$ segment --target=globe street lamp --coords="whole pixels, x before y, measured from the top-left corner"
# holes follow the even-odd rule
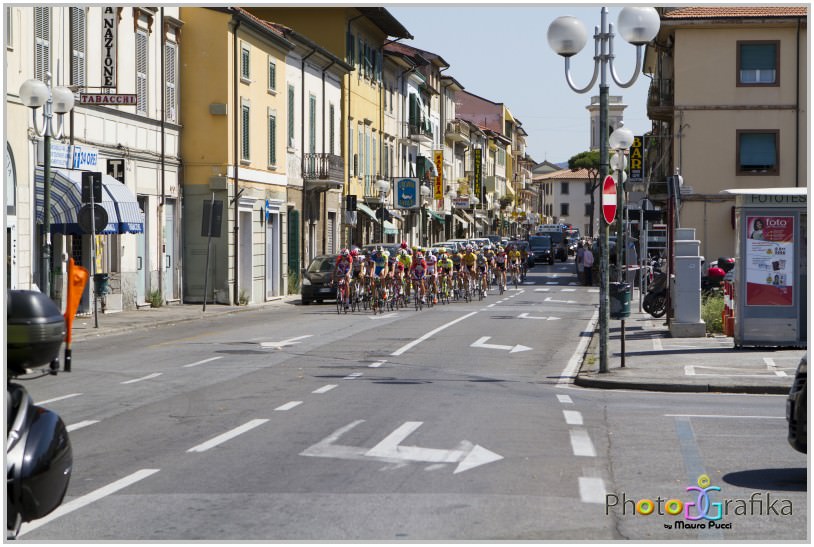
[[[610,161],[610,166],[613,171],[618,173],[615,177],[617,184],[617,209],[619,217],[617,221],[617,243],[616,247],[617,265],[617,280],[622,282],[624,251],[626,248],[624,240],[624,220],[622,216],[626,205],[624,197],[624,186],[627,176],[625,169],[627,165],[627,158],[624,152],[632,146],[634,139],[633,133],[627,128],[621,126],[613,131],[609,137],[608,143],[610,148],[615,151]]]
[[[41,256],[40,287],[44,294],[51,296],[50,272],[51,250],[50,218],[51,178],[51,138],[61,138],[64,129],[63,116],[72,110],[74,105],[74,96],[72,91],[65,86],[50,87],[45,83],[36,79],[28,79],[21,85],[19,93],[20,98],[24,105],[32,109],[33,129],[38,137],[43,137],[44,152],[43,167],[44,178],[43,209],[43,235]],[[43,106],[43,121],[41,129],[37,115],[37,110]],[[46,74],[46,80],[50,81],[50,74]],[[58,115],[54,121],[54,114]]]
[[[639,7],[626,7],[621,10],[618,19],[619,32],[624,40],[636,46],[636,66],[632,78],[626,82],[620,81],[614,68],[613,39],[613,25],[607,23],[608,11],[604,6],[601,11],[601,27],[595,27],[595,39],[594,69],[592,79],[586,87],[580,89],[574,85],[570,71],[570,58],[581,51],[587,40],[585,28],[579,20],[572,16],[563,16],[555,19],[549,27],[547,37],[550,47],[564,59],[566,81],[572,90],[581,94],[590,91],[600,77],[600,123],[599,127],[600,165],[600,180],[604,180],[608,173],[608,100],[609,86],[607,80],[608,66],[614,82],[622,88],[630,87],[638,79],[643,59],[643,46],[657,36],[660,24],[659,16],[655,8]],[[599,373],[608,372],[608,333],[609,311],[608,290],[609,286],[608,271],[608,223],[601,220],[600,243],[600,314],[599,318],[600,340]]]
[[[450,202],[450,215],[451,217],[449,225],[448,234],[446,239],[454,239],[454,225],[455,221],[454,210],[454,201],[457,196],[456,192],[450,188],[450,189],[446,195]]]
[[[378,241],[384,243],[384,232],[385,210],[385,201],[390,189],[390,184],[387,180],[380,179],[375,183],[375,187],[378,193],[380,204],[379,208],[380,236]]]

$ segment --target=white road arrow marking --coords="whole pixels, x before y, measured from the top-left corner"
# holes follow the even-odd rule
[[[334,444],[343,435],[365,421],[358,420],[332,433],[326,438],[302,452],[303,456],[375,461],[404,465],[408,462],[436,464],[457,463],[455,474],[489,463],[503,459],[503,457],[489,450],[468,441],[462,441],[457,449],[448,450],[409,446],[401,446],[400,443],[421,426],[424,422],[406,422],[371,449]]]
[[[369,319],[374,320],[382,319],[387,318],[391,318],[396,316],[399,314],[393,313],[387,313],[389,314],[384,314],[373,316],[368,316]]]
[[[492,337],[486,336],[487,337],[482,337],[472,344],[470,347],[483,348],[489,349],[508,350],[512,353],[531,350],[533,348],[522,345],[517,345],[513,346],[493,344],[489,344],[485,343]]]
[[[564,303],[570,304],[571,303],[576,303],[576,301],[568,300],[557,300],[550,298],[552,297],[548,297],[544,299],[545,302]]]
[[[277,342],[262,342],[260,347],[267,348],[280,349],[285,346],[297,344],[301,340],[312,336],[314,335],[304,335],[296,337]]]
[[[519,315],[518,318],[529,319],[552,320],[557,320],[561,319],[559,317],[549,316],[530,316],[527,311]]]

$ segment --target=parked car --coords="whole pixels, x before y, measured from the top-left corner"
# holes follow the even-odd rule
[[[492,244],[496,245],[501,243],[501,236],[495,234],[491,234],[486,236],[486,238],[490,240]]]
[[[547,236],[530,236],[528,242],[530,246],[530,250],[533,254],[535,263],[545,262],[553,266],[555,259],[551,237]]]
[[[314,258],[309,266],[304,272],[302,281],[301,296],[302,303],[306,305],[312,302],[321,302],[324,300],[336,300],[336,287],[330,285],[333,276],[338,255],[321,255]]]
[[[792,447],[801,452],[807,453],[807,357],[805,354],[801,359],[798,365],[794,381],[789,393],[786,403],[786,414],[788,425],[788,441]]]
[[[442,242],[438,242],[433,245],[434,248],[439,248],[443,247],[450,252],[457,252],[461,247],[461,243],[458,241],[444,241]]]
[[[400,244],[390,243],[373,243],[362,246],[362,251],[364,254],[368,254],[372,251],[379,246],[383,247],[391,256],[397,254],[400,249]]]

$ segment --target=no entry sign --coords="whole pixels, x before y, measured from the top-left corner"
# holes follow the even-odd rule
[[[608,175],[604,179],[602,191],[602,197],[601,201],[604,219],[608,224],[612,223],[615,217],[617,209],[617,196],[616,183],[612,176]]]

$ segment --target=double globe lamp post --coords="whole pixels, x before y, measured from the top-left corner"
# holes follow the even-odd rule
[[[554,20],[548,28],[547,37],[550,47],[564,59],[566,81],[572,90],[581,94],[590,91],[599,77],[600,101],[600,125],[599,129],[600,163],[600,180],[604,180],[608,173],[608,100],[609,86],[607,78],[608,68],[615,83],[624,89],[633,85],[640,74],[643,57],[643,47],[655,38],[660,26],[660,18],[655,8],[639,7],[626,7],[621,10],[618,19],[619,32],[624,40],[636,47],[636,67],[632,78],[626,82],[620,81],[614,68],[613,40],[615,35],[613,25],[608,23],[608,10],[604,6],[601,11],[601,27],[595,27],[594,42],[595,47],[593,76],[589,84],[582,89],[574,85],[570,71],[570,58],[580,52],[586,44],[587,34],[584,25],[574,16],[562,16]],[[609,286],[608,267],[608,223],[602,220],[600,234],[600,314],[599,318],[600,340],[599,373],[608,372],[608,335],[609,309],[608,290]]]
[[[38,137],[42,137],[44,146],[43,163],[43,182],[44,186],[43,199],[43,233],[40,274],[40,288],[44,294],[51,296],[50,272],[51,250],[50,215],[51,187],[51,138],[61,138],[64,126],[63,115],[72,111],[74,104],[74,94],[69,88],[62,86],[50,87],[45,83],[36,79],[28,79],[22,85],[19,92],[20,98],[24,105],[32,109],[33,128]],[[43,106],[42,119],[42,128],[38,120],[37,110]],[[50,81],[50,74],[45,77]]]
[[[380,236],[378,242],[384,243],[385,231],[384,225],[385,217],[386,199],[390,189],[390,184],[387,180],[381,179],[375,183],[376,190],[377,190],[380,203],[379,206],[379,212]]]

